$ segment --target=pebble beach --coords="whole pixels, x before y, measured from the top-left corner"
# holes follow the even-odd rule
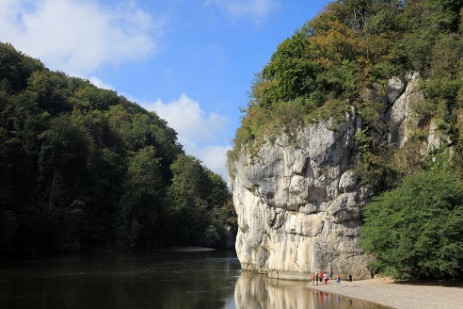
[[[328,285],[313,285],[309,282],[308,287],[318,290],[341,295],[357,299],[361,299],[393,308],[402,309],[432,309],[436,308],[443,309],[463,309],[463,285],[452,286],[436,285],[426,284],[426,285],[402,283],[398,283],[391,279],[376,278],[368,280],[353,281],[351,286],[348,281],[341,281],[341,285],[336,285],[335,279],[328,281]]]

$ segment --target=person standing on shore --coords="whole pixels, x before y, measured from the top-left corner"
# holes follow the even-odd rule
[[[314,284],[315,278],[315,274],[313,271],[311,276],[312,284],[313,286]]]
[[[318,286],[319,275],[320,274],[316,273],[315,278],[316,286]]]
[[[339,274],[336,276],[336,284],[339,285],[340,285],[341,278]]]
[[[350,273],[348,276],[348,280],[350,284],[351,287],[352,285],[352,276]]]
[[[323,273],[321,270],[319,273],[319,279],[321,285],[322,283],[323,277]]]

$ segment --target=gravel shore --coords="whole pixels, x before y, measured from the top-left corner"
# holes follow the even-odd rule
[[[450,287],[439,285],[425,285],[397,283],[390,279],[370,279],[370,280],[353,281],[351,287],[347,281],[341,281],[341,285],[337,286],[334,280],[330,280],[327,285],[314,286],[309,282],[308,287],[319,290],[346,296],[358,299],[361,299],[399,309],[428,309],[433,309],[437,308],[442,309],[463,309],[463,286]]]

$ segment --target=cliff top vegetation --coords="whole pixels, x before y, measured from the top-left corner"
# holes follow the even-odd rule
[[[361,94],[374,85],[385,86],[389,78],[396,76],[403,78],[407,72],[419,72],[423,80],[423,87],[428,105],[419,107],[419,112],[440,120],[441,128],[460,128],[454,116],[461,108],[462,97],[460,88],[462,40],[461,8],[462,1],[414,0],[409,1],[397,0],[338,0],[331,3],[317,16],[305,24],[290,37],[280,44],[268,63],[257,76],[251,90],[251,98],[242,118],[242,123],[235,136],[233,155],[243,147],[260,143],[266,138],[285,128],[295,129],[305,124],[341,114],[350,106],[354,106],[370,131],[381,131],[383,127],[379,116],[382,106]]]

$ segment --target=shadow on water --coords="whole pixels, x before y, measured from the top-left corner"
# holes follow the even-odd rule
[[[199,308],[243,309],[254,308],[354,308],[367,309],[385,308],[379,306],[309,289],[304,282],[298,282],[270,279],[263,275],[241,272],[239,263],[233,252],[158,252],[141,256],[86,256],[13,262],[0,266],[0,309],[23,308],[164,308],[168,309]]]

